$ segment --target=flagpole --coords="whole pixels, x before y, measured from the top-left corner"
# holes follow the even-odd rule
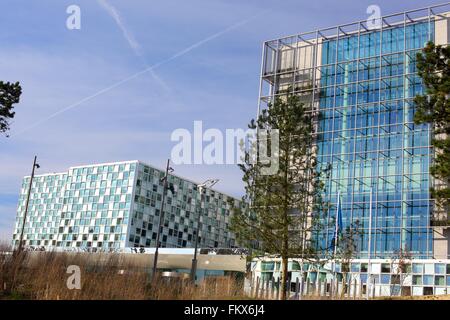
[[[373,198],[372,193],[372,186],[370,189],[369,214],[369,229],[368,248],[368,269],[367,288],[367,299],[369,299],[369,284],[371,281],[371,246],[372,226],[372,202]]]
[[[337,252],[338,230],[338,224],[339,216],[338,218],[339,213],[340,199],[340,192],[338,192],[338,196],[337,203],[336,211],[335,228],[335,240],[334,253],[334,257],[335,257]]]
[[[339,213],[340,199],[340,191],[338,191],[338,196],[336,209],[335,226],[335,233],[334,240],[335,238],[334,244],[333,263],[333,271],[335,280],[337,281],[336,264],[337,245],[338,241],[338,224],[339,216],[338,218]]]

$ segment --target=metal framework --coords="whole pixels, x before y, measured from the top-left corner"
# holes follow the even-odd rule
[[[332,205],[336,205],[338,192],[344,195],[342,201],[345,223],[349,225],[357,220],[362,222],[363,235],[360,245],[361,258],[367,256],[368,211],[371,206],[374,213],[372,224],[372,252],[375,257],[386,258],[396,250],[407,250],[417,257],[428,258],[433,256],[433,232],[431,224],[432,200],[428,191],[432,180],[429,174],[429,167],[432,160],[431,133],[429,126],[418,126],[413,123],[414,108],[413,97],[424,89],[415,67],[415,54],[424,47],[427,41],[434,40],[436,24],[446,18],[446,13],[450,11],[450,2],[380,17],[380,27],[372,30],[365,20],[289,36],[264,42],[261,67],[258,113],[276,99],[289,92],[300,96],[302,100],[318,118],[317,129],[318,158],[321,165],[332,164],[333,170],[326,184],[325,197]],[[323,241],[321,248],[332,238],[334,213],[333,208],[327,216],[327,231],[322,235]],[[369,203],[369,191],[373,187],[373,202]]]

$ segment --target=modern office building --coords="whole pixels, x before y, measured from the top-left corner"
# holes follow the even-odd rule
[[[358,258],[390,258],[399,250],[409,251],[414,258],[429,259],[446,259],[450,255],[448,219],[446,214],[435,212],[429,189],[434,183],[429,171],[430,164],[433,160],[433,151],[430,141],[432,132],[429,125],[415,125],[413,121],[415,111],[414,96],[424,92],[422,80],[417,74],[416,55],[429,41],[446,46],[450,41],[450,3],[386,16],[374,21],[361,21],[303,33],[264,42],[262,61],[259,111],[288,91],[299,96],[315,115],[317,132],[317,155],[320,168],[332,168],[329,177],[323,178],[326,186],[324,199],[330,203],[332,208],[323,220],[325,228],[311,237],[317,249],[323,249],[329,247],[335,232],[336,205],[340,201],[344,228],[359,220],[363,234],[358,249]]]
[[[155,247],[159,218],[161,213],[164,171],[155,168],[138,161],[121,162],[72,167],[67,172],[41,175],[36,175],[33,180],[28,211],[24,231],[24,245],[36,248],[51,248],[80,249],[92,251],[110,251],[133,247]],[[160,239],[162,247],[173,248],[185,248],[193,247],[197,228],[197,215],[201,212],[199,248],[229,248],[235,246],[233,234],[229,232],[228,226],[232,204],[241,205],[239,201],[212,189],[205,189],[202,202],[197,183],[169,174],[168,182],[175,192],[168,190],[164,207],[164,220]],[[30,177],[25,177],[22,184],[13,239],[13,244],[18,247]]]

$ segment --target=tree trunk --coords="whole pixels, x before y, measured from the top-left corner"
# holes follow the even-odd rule
[[[281,280],[282,278],[281,291],[281,300],[286,300],[287,287],[288,269],[288,258],[284,256],[282,258],[282,275]]]
[[[283,239],[281,256],[282,258],[282,291],[281,300],[286,300],[287,287],[288,269],[289,245],[289,221],[288,217],[289,213],[289,181],[288,177],[289,163],[289,158],[288,153],[286,151],[284,159],[285,170],[284,175],[284,201],[283,224]],[[289,143],[289,138],[288,143],[287,150],[290,150]]]

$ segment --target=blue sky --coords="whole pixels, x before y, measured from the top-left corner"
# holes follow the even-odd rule
[[[314,1],[292,0],[167,0],[163,1],[107,0],[106,4],[92,0],[77,1],[51,0],[0,0],[4,13],[0,22],[0,81],[21,81],[23,89],[22,99],[17,107],[10,138],[0,136],[0,240],[10,240],[16,212],[17,199],[22,177],[30,173],[33,156],[38,155],[41,173],[66,171],[69,166],[94,163],[137,159],[162,168],[174,144],[170,139],[171,132],[178,128],[193,129],[193,120],[202,120],[204,128],[243,128],[255,114],[257,105],[262,41],[269,39],[368,18],[365,9],[372,4],[380,5],[383,15],[435,4],[435,1],[378,1],[318,0]],[[222,179],[217,189],[235,196],[241,196],[243,191],[240,172],[235,165],[181,165],[175,167],[177,174],[199,181],[212,177]],[[150,72],[146,72],[64,112],[56,113],[160,61],[167,61]],[[76,3],[81,9],[81,30],[67,30],[66,25],[66,7]],[[181,52],[175,59],[166,60]]]

